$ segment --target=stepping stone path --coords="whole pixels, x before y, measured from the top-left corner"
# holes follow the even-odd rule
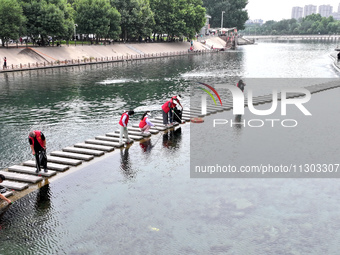
[[[96,157],[99,157],[105,154],[113,151],[117,148],[125,147],[126,139],[123,139],[123,143],[119,143],[120,130],[115,131],[102,136],[97,136],[93,139],[89,139],[82,143],[78,143],[73,146],[63,148],[61,151],[54,151],[47,155],[48,162],[47,167],[48,171],[45,173],[43,170],[36,174],[36,165],[34,160],[30,160],[26,161],[20,165],[15,165],[11,166],[6,170],[0,171],[6,178],[1,185],[11,190],[9,190],[3,194],[7,197],[13,196],[14,191],[21,191],[28,188],[28,187],[41,181],[45,178],[48,178],[66,171],[71,167],[76,167],[80,165],[85,161],[90,161]],[[150,121],[156,125],[149,129],[150,134],[143,134],[139,128],[138,124],[134,124],[128,128],[129,138],[133,141],[139,141],[148,138],[152,135],[179,125],[180,124],[175,122],[173,126],[164,126],[162,117],[156,117]],[[233,106],[231,101],[226,101],[223,106],[217,105],[207,106],[207,114],[203,115],[200,106],[195,107],[193,106],[189,109],[184,109],[182,113],[182,124],[188,121],[190,122],[192,118],[202,117],[219,112],[232,110]],[[340,83],[337,81],[306,87],[311,93],[315,93],[334,88],[340,87]],[[272,101],[272,95],[266,95],[253,98],[251,102],[255,105],[267,103]],[[290,98],[301,97],[300,93],[290,93],[286,96]],[[278,93],[278,99],[281,100],[281,95]],[[246,107],[249,100],[245,100]]]

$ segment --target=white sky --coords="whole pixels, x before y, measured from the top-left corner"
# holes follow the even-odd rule
[[[278,21],[284,19],[290,19],[291,15],[292,7],[297,6],[303,7],[310,4],[317,6],[317,13],[318,11],[318,5],[329,5],[333,6],[333,12],[337,12],[340,0],[248,0],[248,4],[246,7],[250,19],[261,19],[265,21],[270,20],[274,20]]]

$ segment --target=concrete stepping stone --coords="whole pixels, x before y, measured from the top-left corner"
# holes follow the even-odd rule
[[[202,113],[201,109],[190,109],[189,111],[185,111],[185,113],[188,113],[193,114],[202,115]],[[208,111],[207,112],[207,113],[203,115],[205,116],[213,114],[212,113]]]
[[[138,127],[128,127],[128,130],[134,131],[139,132],[137,131],[141,132],[140,128]],[[159,130],[150,128],[149,131],[151,134],[155,134],[159,133]]]
[[[142,136],[147,137],[151,136],[151,133],[147,135],[148,134],[142,134],[142,133],[141,131],[137,131],[129,130],[128,128],[128,132],[129,136],[131,135]],[[120,134],[120,130],[117,130],[114,132]]]
[[[162,118],[156,119],[156,118],[151,121],[155,124],[163,124],[163,119]]]
[[[201,107],[193,107],[188,111],[193,112],[197,112],[201,113],[202,111]],[[217,110],[210,110],[207,105],[207,115],[209,115],[213,114],[217,112]]]
[[[8,171],[12,172],[16,172],[21,173],[33,175],[40,175],[44,177],[50,177],[54,175],[56,175],[56,171],[49,170],[45,173],[43,170],[38,173],[36,173],[36,168],[25,166],[17,165],[15,165],[8,168]]]
[[[95,156],[89,155],[74,153],[73,153],[62,151],[55,151],[50,154],[50,155],[60,157],[74,159],[88,161],[92,160],[94,157]]]
[[[47,169],[54,170],[62,172],[68,170],[69,168],[69,166],[61,164],[54,163],[48,162],[47,165]],[[30,161],[26,161],[22,164],[25,166],[36,167],[36,162],[33,160],[28,160]],[[43,169],[42,170],[43,172]]]
[[[215,107],[217,108],[213,107],[207,106],[208,112],[211,108],[211,110],[215,110],[216,112],[220,112],[224,111],[224,109],[220,107]]]
[[[81,164],[82,164],[82,162],[81,160],[66,158],[62,157],[58,157],[49,155],[48,157],[47,155],[48,162],[56,163],[66,165],[77,166]]]
[[[96,136],[95,139],[107,141],[112,142],[117,142],[119,145],[119,138],[117,137],[101,136]],[[123,142],[126,141],[125,137],[124,139],[123,137]]]
[[[62,151],[74,153],[85,154],[95,156],[100,156],[104,155],[104,151],[95,150],[91,149],[80,148],[72,147],[67,147],[62,149],[64,150]]]
[[[7,191],[6,192],[1,195],[3,195],[7,198],[13,195],[13,192],[9,190]]]
[[[167,130],[165,129],[167,128],[163,128],[159,126],[152,126],[154,127],[150,128],[150,130],[161,131]],[[133,126],[132,124],[132,127],[137,128],[139,128],[138,124],[134,124]]]
[[[100,145],[112,147],[122,147],[123,145],[118,142],[106,141],[98,139],[89,139],[84,142],[86,143]]]
[[[110,152],[114,150],[114,147],[108,146],[98,145],[94,144],[82,143],[78,143],[73,145],[75,146],[73,147],[82,148],[94,150],[98,150],[108,152]]]
[[[14,172],[0,171],[0,174],[3,174],[6,178],[8,180],[22,181],[23,182],[36,183],[43,180],[43,178],[39,176],[30,175],[17,173]]]
[[[126,143],[127,139],[123,138],[122,141],[123,139],[123,143],[119,143],[119,140],[121,140],[117,137],[101,136],[96,136],[95,138],[99,140],[107,141],[112,142],[119,144],[120,147],[118,148],[123,147],[124,147],[124,146]],[[130,139],[132,142],[134,141]]]
[[[144,137],[143,136],[133,135],[129,135],[129,139],[138,140],[142,140]],[[114,137],[118,137],[119,139],[120,134],[118,133],[107,133],[106,136]]]
[[[157,117],[153,120],[158,123],[162,123],[163,125],[163,118],[161,117]],[[185,121],[181,123],[175,121],[174,124],[176,126],[180,124],[184,124],[185,122]],[[182,119],[183,121],[183,118]]]
[[[28,188],[29,185],[26,183],[22,183],[10,181],[8,181],[6,180],[2,182],[1,185],[7,188],[14,190],[21,191],[27,188]]]
[[[189,118],[198,117],[198,114],[197,114],[183,113],[182,115],[182,119],[184,117]]]

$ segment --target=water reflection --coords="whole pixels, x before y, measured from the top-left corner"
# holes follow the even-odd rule
[[[152,149],[155,145],[152,145],[151,140],[152,139],[148,139],[142,142],[140,142],[140,146],[144,155],[149,155]]]
[[[136,178],[136,170],[133,169],[129,156],[129,151],[131,144],[123,149],[120,150],[121,159],[120,160],[120,168],[122,173],[126,179],[131,180]]]
[[[49,183],[48,179],[45,179],[43,183],[39,183],[39,189],[37,193],[36,199],[35,208],[37,212],[45,211],[45,212],[49,210],[51,207],[51,196]]]
[[[242,115],[235,115],[233,126],[236,132],[237,131],[241,131],[242,129],[243,124],[242,119]]]
[[[180,128],[169,130],[163,134],[163,147],[167,149],[172,149],[177,150],[179,147],[180,146],[182,137],[181,138],[182,133],[181,126]]]

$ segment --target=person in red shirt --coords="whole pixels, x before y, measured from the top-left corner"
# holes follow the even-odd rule
[[[29,132],[29,142],[32,152],[32,153],[35,157],[36,161],[36,166],[37,168],[36,173],[37,173],[42,170],[40,164],[42,164],[43,169],[44,167],[44,172],[47,172],[47,166],[46,147],[46,140],[44,135],[41,131],[37,130]]]
[[[134,113],[134,111],[127,111],[129,112],[124,112],[121,117],[119,122],[120,128],[120,138],[119,142],[122,143],[123,139],[123,134],[127,141],[126,143],[128,144],[132,142],[133,141],[129,139],[128,135],[127,124],[128,126],[129,117],[133,115]]]
[[[183,108],[179,100],[181,100],[181,98],[179,94],[178,96],[174,96],[168,101],[162,105],[163,115],[163,124],[167,126],[173,125],[173,121],[172,112],[173,110],[176,106],[176,102]],[[170,120],[170,125],[169,124],[169,118]]]
[[[147,131],[149,131],[150,127],[154,126],[154,124],[150,122],[149,117],[151,117],[151,115],[150,111],[146,111],[143,115],[139,124],[139,128],[141,129],[143,135],[144,134],[148,134],[146,135],[151,134]]]
[[[11,204],[12,203],[11,200],[10,200],[0,193],[0,199],[4,200],[8,203]],[[6,179],[4,175],[0,174],[0,183],[1,183]]]

